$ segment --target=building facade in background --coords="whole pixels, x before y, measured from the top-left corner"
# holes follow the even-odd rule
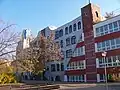
[[[89,4],[82,8],[81,9],[81,16],[80,16],[73,20],[57,28],[53,27],[47,27],[42,30],[39,32],[37,38],[41,34],[45,36],[45,37],[49,37],[51,33],[55,33],[55,42],[59,44],[61,49],[61,53],[63,56],[63,60],[55,61],[57,60],[51,61],[46,63],[46,70],[45,75],[48,80],[55,81],[59,81],[78,82],[101,82],[105,81],[105,76],[104,71],[105,73],[104,67],[106,64],[107,68],[107,73],[108,79],[113,77],[120,78],[120,29],[120,15],[104,20],[103,19],[100,13],[100,9],[101,8],[96,5],[89,3]],[[105,50],[107,53],[105,59],[102,56],[102,54]]]

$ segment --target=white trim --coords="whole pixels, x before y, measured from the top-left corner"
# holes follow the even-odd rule
[[[97,82],[100,82],[100,76],[101,75],[97,74]]]

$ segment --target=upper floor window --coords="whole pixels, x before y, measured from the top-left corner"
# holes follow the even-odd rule
[[[55,31],[55,39],[58,39],[59,37],[59,31]]]
[[[95,28],[96,36],[101,36],[111,33],[115,32],[120,31],[120,20],[113,22],[105,25],[103,26],[97,27],[96,30]]]
[[[99,17],[97,10],[96,12],[95,12],[97,17]]]
[[[65,27],[65,35],[69,34],[68,33],[68,27]]]
[[[70,45],[70,38],[67,38],[66,41],[66,46]]]
[[[61,48],[63,48],[63,40],[60,41]]]
[[[61,65],[57,64],[57,71],[60,71],[60,66]]]
[[[109,25],[109,28],[110,32],[113,32],[113,26],[111,22]]]
[[[120,30],[120,19],[118,22],[119,28]]]
[[[96,36],[99,36],[100,34],[100,32],[99,28],[96,28]]]
[[[73,31],[76,31],[76,22],[73,26]]]
[[[116,46],[119,47],[120,47],[120,38],[116,38]]]
[[[66,58],[70,58],[72,55],[72,49],[68,49],[70,50],[66,50]]]
[[[108,34],[108,25],[104,25],[104,28],[105,34]]]
[[[69,28],[69,33],[72,33],[72,25],[70,25]]]
[[[72,36],[71,40],[71,44],[75,44],[76,42],[76,36]]]
[[[78,25],[78,30],[81,29],[81,22],[79,20]]]
[[[64,71],[64,65],[65,64],[61,63],[61,71]]]
[[[59,37],[62,37],[63,35],[63,30],[62,28],[59,32]]]
[[[43,29],[42,31],[41,29],[41,34],[44,36],[46,36],[45,29]]]
[[[51,64],[51,72],[56,71],[55,68],[55,64]]]
[[[101,36],[105,34],[104,33],[103,26],[100,27]]]
[[[103,42],[97,43],[97,51],[110,50],[120,48],[120,38],[116,38],[116,39],[107,40]]]
[[[118,25],[117,21],[115,22],[113,22],[114,30],[114,31],[118,31]]]

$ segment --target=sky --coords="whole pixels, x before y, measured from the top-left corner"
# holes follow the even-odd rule
[[[83,6],[87,5],[89,0],[0,0],[0,20],[2,20],[7,23],[13,24],[17,24],[18,29],[16,31],[21,33],[24,28],[28,28],[32,30],[33,35],[37,35],[38,31],[39,31],[44,28],[48,26],[54,26],[58,27],[72,20],[81,15],[81,11],[80,11]],[[100,6],[101,7],[101,11],[102,15],[105,15],[105,12],[110,12],[115,10],[119,8],[120,8],[120,0],[91,0],[91,2]]]

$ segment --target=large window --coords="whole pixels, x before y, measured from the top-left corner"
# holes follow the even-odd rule
[[[72,33],[72,25],[70,25],[69,28],[69,33]]]
[[[101,52],[102,51],[115,49],[120,48],[120,38],[115,38],[117,39],[107,40],[103,42],[97,43],[97,51],[99,52],[100,51]]]
[[[85,54],[85,50],[84,47],[85,46],[77,48],[74,50],[73,57],[81,56]]]
[[[105,25],[103,26],[98,27],[95,29],[96,35],[96,37],[101,36],[114,32],[120,31],[120,20],[116,21]]]
[[[101,58],[97,58],[99,66],[99,68],[103,68],[106,64],[107,67],[111,67],[120,66],[120,62],[118,62],[116,61],[119,60],[120,61],[120,55],[116,55],[118,56],[114,56],[106,57],[105,61],[103,57]]]
[[[56,71],[55,66],[55,64],[51,64],[51,72],[52,72]]]
[[[79,20],[78,25],[78,30],[81,29],[81,22]]]
[[[76,44],[76,36],[72,36],[71,39],[71,44]]]
[[[70,38],[67,38],[66,41],[66,46],[70,45]]]
[[[68,27],[65,27],[65,35],[69,34],[68,33]]]
[[[83,61],[78,61],[69,63],[69,64],[67,68],[69,70],[74,70],[81,69],[85,69],[85,60],[81,60]]]
[[[85,81],[84,76],[85,75],[81,75],[77,76],[67,76],[69,77],[68,80],[68,81],[73,82],[84,82]]]
[[[73,26],[73,31],[76,31],[76,22]]]

